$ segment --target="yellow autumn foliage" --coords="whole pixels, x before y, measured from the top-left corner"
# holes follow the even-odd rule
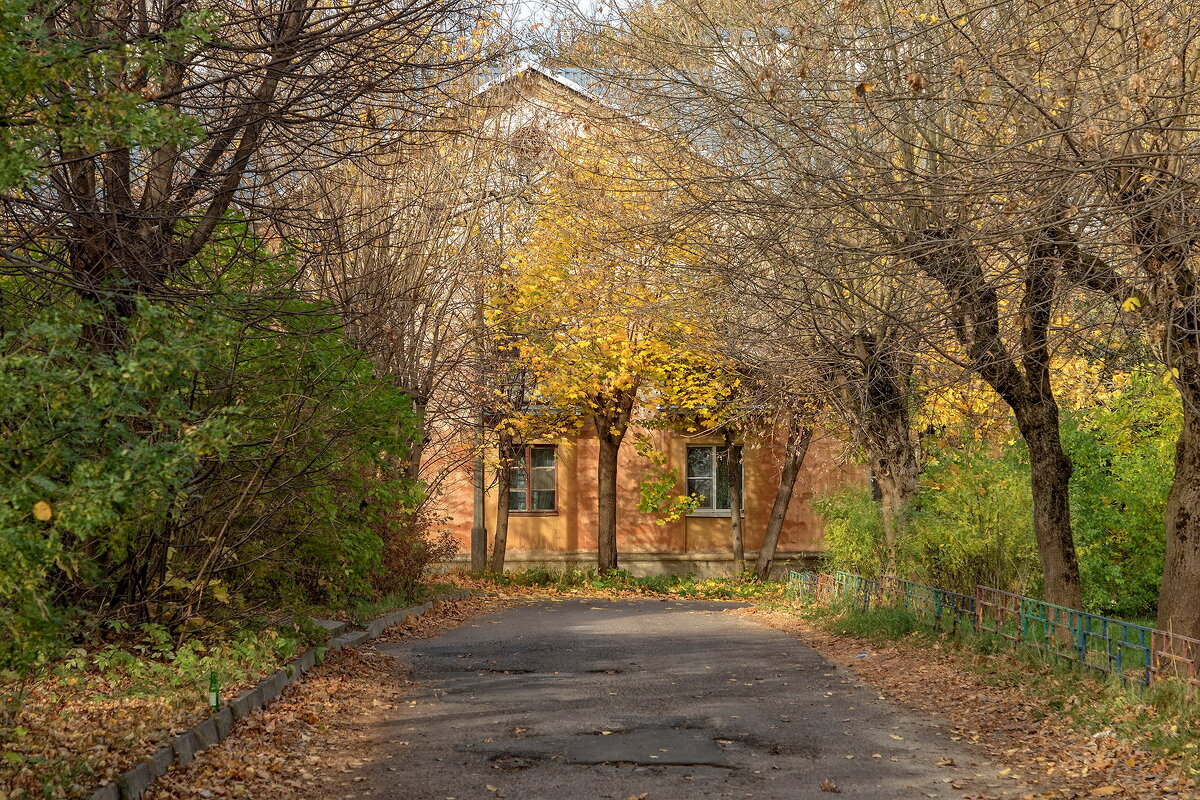
[[[631,394],[645,403],[712,416],[737,385],[728,364],[719,355],[698,279],[704,272],[698,268],[710,231],[702,224],[680,224],[681,187],[649,162],[605,150],[599,143],[579,140],[572,149],[566,165],[547,178],[541,188],[527,238],[508,255],[489,319],[536,384],[530,402],[541,422],[555,411],[577,419],[609,412]]]

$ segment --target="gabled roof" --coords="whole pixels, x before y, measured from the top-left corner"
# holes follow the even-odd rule
[[[474,101],[488,93],[496,91],[506,84],[510,84],[525,76],[531,75],[550,83],[556,88],[561,89],[595,107],[603,109],[613,119],[635,124],[658,133],[656,127],[632,114],[628,108],[624,108],[606,99],[602,94],[587,87],[584,82],[588,77],[587,73],[577,68],[555,70],[534,62],[526,61],[504,71],[496,71],[492,77],[482,83],[469,97],[468,103]],[[602,85],[597,81],[596,86]]]
[[[604,104],[603,99],[595,93],[585,88],[582,84],[573,79],[576,76],[582,77],[584,74],[581,70],[575,69],[557,72],[536,63],[526,61],[506,70],[497,73],[478,87],[471,97],[475,98],[499,86],[527,73],[536,73],[593,102]],[[568,72],[573,77],[568,77]]]

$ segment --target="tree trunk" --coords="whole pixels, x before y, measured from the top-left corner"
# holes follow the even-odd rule
[[[780,535],[794,492],[795,484],[805,459],[812,435],[812,428],[797,429],[793,427],[789,432],[779,485],[755,566],[756,573],[760,582],[768,580],[775,556]]]
[[[725,449],[729,479],[730,519],[730,530],[734,572],[734,576],[740,576],[746,569],[744,546],[744,534],[742,514],[742,478],[741,474],[742,454],[742,446],[734,443],[735,432],[727,428],[724,433]]]
[[[1050,332],[1059,271],[1065,259],[1061,232],[1048,231],[1044,237],[1033,237],[1024,274],[1024,290],[1019,311],[1020,333],[1013,347],[1005,339],[998,293],[984,274],[981,257],[972,245],[955,239],[956,230],[932,230],[924,232],[936,246],[921,260],[923,267],[946,290],[946,313],[975,370],[1009,405],[1030,452],[1033,525],[1043,570],[1045,599],[1052,604],[1075,609],[1081,608],[1080,578],[1070,519],[1069,488],[1072,465],[1062,446],[1059,428],[1059,411],[1050,380],[1051,359]]]
[[[637,399],[637,385],[625,389],[617,389],[599,396],[596,405],[600,409],[592,415],[599,446],[598,460],[597,531],[598,553],[598,571],[604,575],[617,570],[617,478],[619,449],[627,431]]]
[[[1038,403],[1026,408],[1014,408],[1019,430],[1029,449],[1034,532],[1043,568],[1045,600],[1052,604],[1074,609],[1082,607],[1080,576],[1073,540],[1070,512],[1069,483],[1074,468],[1061,444],[1057,404]]]
[[[909,407],[913,361],[906,351],[884,330],[879,332],[860,331],[852,340],[860,374],[849,383],[851,399],[846,402],[852,408],[860,442],[869,459],[881,492],[885,551],[881,566],[885,575],[894,572],[896,567],[897,542],[902,538],[918,488],[919,469]]]
[[[919,486],[917,459],[915,450],[909,441],[905,440],[902,445],[885,448],[868,447],[871,464],[880,490],[885,543],[885,555],[882,569],[884,574],[892,574],[896,568],[898,543],[904,536],[917,495]]]
[[[494,538],[490,564],[490,571],[497,574],[502,574],[504,570],[506,551],[509,516],[509,493],[511,485],[511,455],[513,448],[512,436],[502,434],[499,439],[500,455],[497,485],[498,503]]]
[[[487,534],[485,513],[486,487],[486,478],[483,451],[485,440],[482,418],[477,429],[476,452],[474,461],[473,498],[473,524],[471,532],[471,558],[472,572],[481,573],[487,568]]]
[[[602,574],[613,572],[618,568],[616,531],[617,519],[617,478],[618,456],[621,439],[610,434],[598,434],[599,443],[597,516],[598,520],[597,537],[598,543],[598,571]]]
[[[1168,497],[1165,512],[1166,541],[1163,577],[1159,596],[1157,626],[1160,630],[1200,639],[1200,371],[1195,360],[1198,354],[1184,351],[1187,356],[1175,361],[1180,372],[1179,385],[1183,401],[1183,425],[1176,447],[1175,473]]]
[[[405,475],[414,484],[420,479],[423,455],[428,442],[428,436],[426,428],[427,420],[427,404],[423,401],[413,398],[413,410],[417,417],[417,425],[405,456]]]

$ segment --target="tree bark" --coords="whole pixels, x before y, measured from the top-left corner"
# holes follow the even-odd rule
[[[598,571],[603,574],[615,571],[618,567],[616,532],[617,516],[617,471],[620,440],[610,436],[599,436],[597,530],[598,552]]]
[[[427,403],[414,397],[413,402],[413,408],[418,420],[414,434],[409,443],[408,451],[405,455],[405,475],[414,484],[420,480],[423,456],[428,442],[427,423]]]
[[[503,574],[505,562],[509,516],[509,493],[511,485],[511,456],[513,445],[512,436],[501,434],[499,438],[500,455],[497,484],[498,503],[493,546],[490,563],[490,571],[497,574]]]
[[[593,422],[599,445],[598,462],[597,526],[598,570],[603,575],[617,570],[617,478],[619,449],[629,425],[637,397],[637,385],[626,389],[618,389],[603,393],[596,398],[595,406],[599,409],[593,415]]]
[[[1174,361],[1179,372],[1178,382],[1182,397],[1183,411],[1183,426],[1176,444],[1175,475],[1168,495],[1165,513],[1165,560],[1158,605],[1157,628],[1200,640],[1200,360],[1200,347],[1183,349]]]
[[[1193,194],[1181,191],[1183,184],[1175,181],[1160,183],[1161,168],[1158,164],[1127,174],[1128,184],[1117,186],[1117,195],[1130,213],[1131,240],[1135,243],[1140,271],[1150,280],[1147,300],[1156,306],[1162,326],[1159,344],[1163,365],[1176,371],[1176,387],[1180,393],[1183,423],[1176,445],[1175,471],[1164,512],[1165,540],[1163,576],[1159,593],[1157,627],[1162,630],[1200,640],[1200,280],[1195,267],[1195,237],[1182,232],[1195,230],[1196,209]],[[1114,300],[1135,296],[1129,289],[1122,289]],[[1181,203],[1177,198],[1190,198]]]
[[[742,515],[743,495],[741,475],[742,446],[734,443],[735,432],[727,428],[724,433],[725,449],[729,479],[730,519],[730,532],[734,571],[735,576],[739,576],[746,571],[743,522]]]
[[[478,424],[473,476],[473,524],[471,532],[471,558],[472,572],[481,573],[487,568],[487,548],[486,507],[486,478],[483,454],[485,443],[484,427],[481,419]]]
[[[891,574],[896,570],[898,544],[905,534],[916,499],[919,485],[917,460],[914,448],[910,445],[902,448],[890,448],[886,450],[868,448],[872,466],[880,492],[886,552],[883,567],[884,574]]]
[[[1009,405],[1030,453],[1033,526],[1043,570],[1045,599],[1052,604],[1075,609],[1082,606],[1082,592],[1070,518],[1069,489],[1072,465],[1063,448],[1059,430],[1059,412],[1050,381],[1049,332],[1059,273],[1070,257],[1062,235],[1050,229],[1032,240],[1026,262],[1020,312],[1020,334],[1013,347],[1002,333],[999,295],[984,273],[979,255],[969,243],[955,239],[955,231],[930,229],[922,233],[924,249],[917,262],[946,292],[945,313],[975,370]]]
[[[812,435],[812,428],[797,428],[793,426],[789,432],[779,485],[757,559],[755,569],[759,581],[768,581],[782,529],[794,492],[795,484],[805,459]]]
[[[1073,465],[1062,446],[1057,405],[1052,403],[1014,409],[1018,427],[1029,449],[1034,532],[1043,568],[1044,594],[1048,602],[1077,610],[1082,604],[1080,576],[1073,541],[1070,509],[1069,486]]]
[[[860,442],[870,462],[881,492],[885,547],[882,569],[884,573],[894,572],[896,565],[897,543],[902,537],[907,526],[908,517],[917,495],[919,469],[909,407],[913,361],[907,350],[894,340],[894,331],[885,330],[876,332],[860,331],[852,340],[858,375],[850,380],[847,387],[852,397],[846,401],[856,425]]]

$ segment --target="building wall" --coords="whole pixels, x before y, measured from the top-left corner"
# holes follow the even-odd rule
[[[507,550],[515,568],[543,562],[569,563],[593,561],[597,545],[597,442],[593,436],[583,436],[568,443],[557,443],[557,509],[553,512],[510,512]],[[678,562],[682,571],[727,571],[727,566],[686,569],[688,564],[720,563],[730,550],[729,516],[692,515],[661,525],[659,515],[639,511],[640,485],[650,467],[627,438],[620,452],[618,475],[618,553],[647,556],[630,560],[637,563]],[[843,463],[840,442],[827,438],[813,441],[798,480],[778,546],[780,557],[821,552],[822,524],[809,502],[813,495],[854,483],[862,484],[867,480],[863,468]],[[775,441],[750,440],[744,449],[744,530],[747,555],[757,554],[778,487],[781,457]],[[462,555],[469,554],[473,498],[471,467],[464,464],[447,482],[435,509],[457,541]],[[668,455],[668,464],[681,475],[677,491],[684,492],[686,448],[690,444],[721,444],[717,438],[688,438],[665,430],[650,433],[656,446]],[[489,469],[486,513],[490,550],[498,500],[493,469]]]

